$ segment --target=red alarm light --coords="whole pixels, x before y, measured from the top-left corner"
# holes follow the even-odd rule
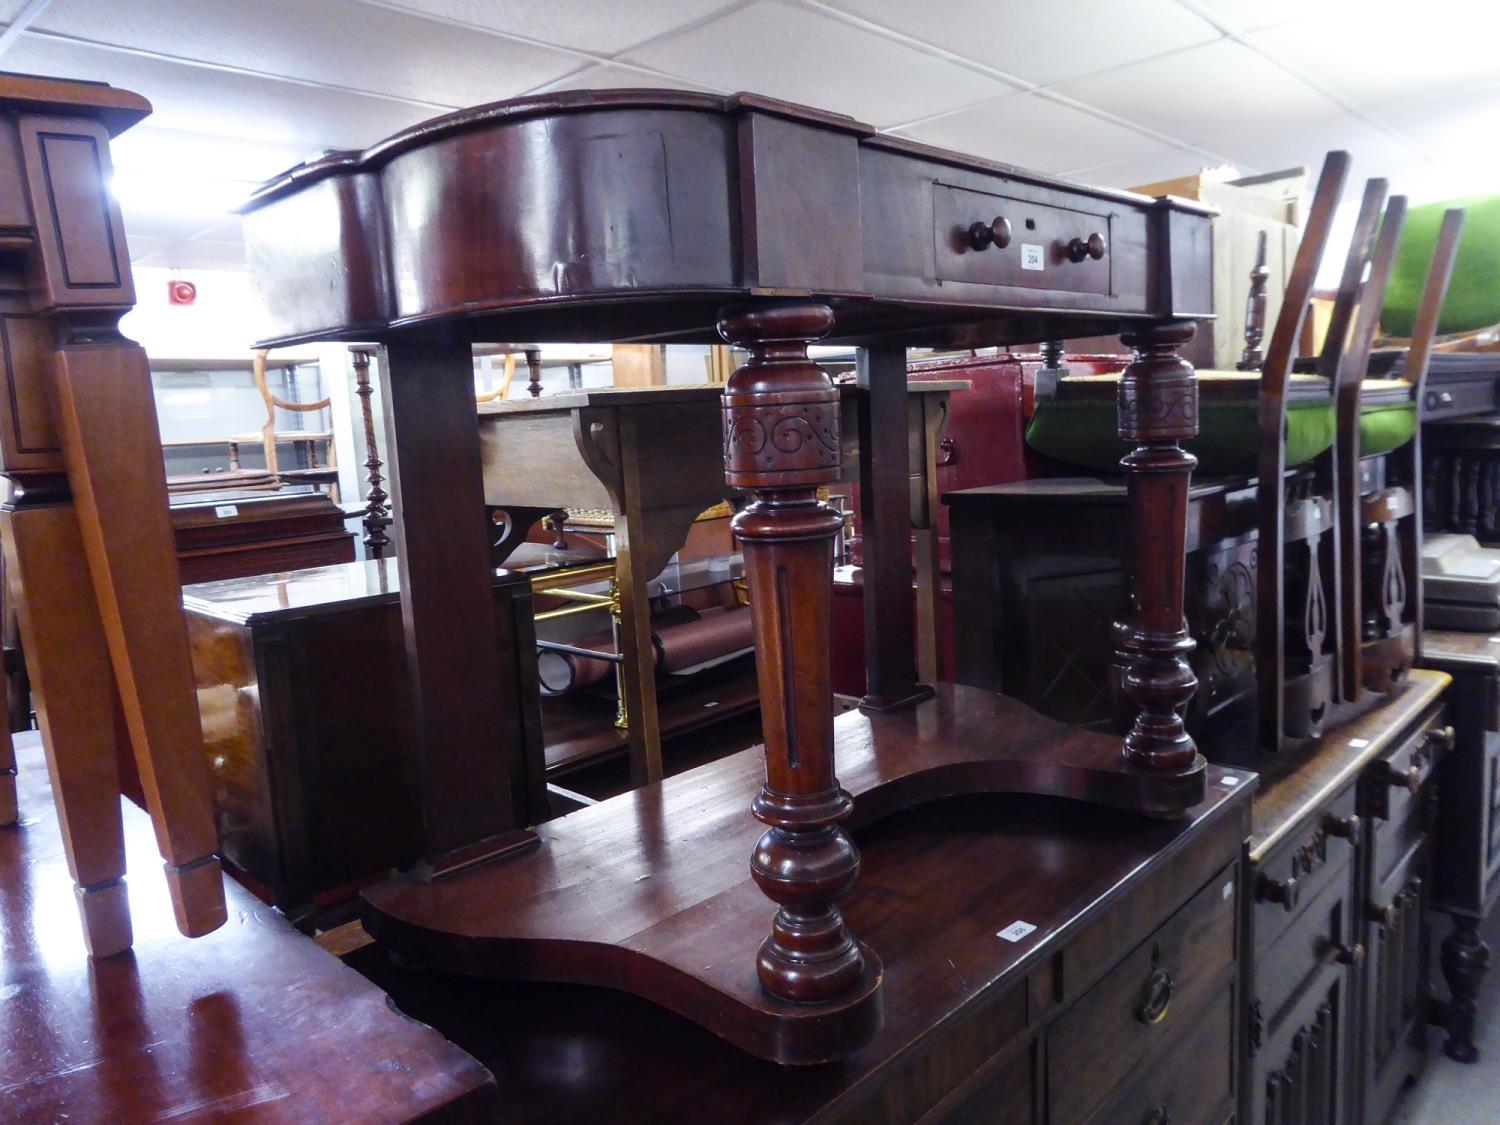
[[[192,281],[180,280],[170,280],[168,284],[168,297],[170,305],[179,306],[186,306],[195,304],[197,294],[196,286]]]

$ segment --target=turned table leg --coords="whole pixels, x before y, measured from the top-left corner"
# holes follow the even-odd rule
[[[1478,991],[1488,970],[1490,949],[1477,933],[1478,920],[1457,915],[1453,920],[1454,928],[1442,943],[1440,953],[1441,968],[1451,996],[1447,1009],[1445,1053],[1455,1061],[1472,1064],[1478,1060],[1478,1051],[1472,1039]]]
[[[791,306],[725,310],[717,326],[725,340],[750,350],[750,360],[730,376],[724,397],[724,457],[727,483],[751,491],[755,500],[733,520],[733,528],[743,546],[753,614],[767,774],[752,811],[768,828],[754,849],[750,868],[757,884],[780,907],[757,960],[760,979],[767,992],[786,1001],[833,1001],[855,989],[873,956],[852,938],[834,902],[854,886],[859,866],[859,852],[838,824],[852,809],[852,798],[839,786],[834,769],[830,646],[833,545],[842,523],[837,512],[817,499],[817,489],[840,477],[839,399],[826,374],[807,358],[806,344],[825,335],[833,325],[832,310],[810,301]]]
[[[1136,358],[1123,372],[1118,403],[1120,437],[1138,444],[1122,461],[1127,477],[1131,535],[1132,614],[1115,630],[1125,671],[1122,688],[1138,711],[1123,746],[1128,761],[1148,769],[1176,772],[1189,770],[1199,760],[1194,743],[1185,730],[1180,709],[1190,700],[1198,683],[1185,658],[1196,646],[1187,631],[1184,610],[1185,553],[1189,483],[1197,459],[1179,447],[1179,440],[1198,433],[1197,387],[1192,366],[1176,352],[1192,338],[1195,330],[1191,323],[1149,325],[1121,336],[1123,342],[1134,350]]]

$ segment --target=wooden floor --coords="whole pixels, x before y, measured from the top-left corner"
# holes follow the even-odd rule
[[[148,817],[128,802],[124,805],[135,950],[92,963],[85,954],[38,738],[34,733],[18,737],[20,825],[0,830],[0,1122],[125,1122],[254,1120],[275,1122],[398,1121],[443,1109],[459,1120],[491,1119],[496,1112],[494,1083],[485,1069],[431,1029],[391,1011],[386,995],[233,882],[227,882],[229,923],[208,937],[191,942],[176,933]]]

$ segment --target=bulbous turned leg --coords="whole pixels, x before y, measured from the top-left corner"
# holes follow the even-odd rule
[[[1478,920],[1455,916],[1453,930],[1443,941],[1440,952],[1440,964],[1451,998],[1447,1008],[1445,1054],[1456,1061],[1469,1064],[1476,1062],[1479,1054],[1472,1038],[1478,992],[1489,966],[1490,949],[1477,933]]]
[[[1120,436],[1138,444],[1121,462],[1126,471],[1130,514],[1133,613],[1115,629],[1124,671],[1121,686],[1138,711],[1124,742],[1124,756],[1146,769],[1180,773],[1201,763],[1193,741],[1184,728],[1181,712],[1198,685],[1185,657],[1196,647],[1188,632],[1184,611],[1185,555],[1189,482],[1197,459],[1179,447],[1179,440],[1197,434],[1197,386],[1192,367],[1176,353],[1194,334],[1193,324],[1155,324],[1121,336],[1137,357],[1123,372],[1118,403]]]
[[[767,827],[751,858],[752,877],[779,909],[757,960],[761,984],[772,997],[795,1002],[828,1002],[873,989],[870,955],[849,933],[835,902],[856,883],[859,853],[838,823],[851,811],[852,799],[839,785],[834,771],[831,635],[833,544],[842,524],[839,514],[817,498],[817,488],[839,479],[839,401],[827,375],[807,358],[806,344],[828,333],[834,317],[827,305],[809,303],[727,310],[717,325],[725,339],[749,350],[752,358],[729,378],[724,397],[724,456],[728,484],[751,490],[754,500],[732,523],[743,547],[753,615],[767,772],[752,811]]]

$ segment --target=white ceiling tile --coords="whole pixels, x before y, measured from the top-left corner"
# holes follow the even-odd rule
[[[735,0],[547,0],[531,3],[501,3],[494,0],[375,0],[383,4],[558,45],[604,54],[614,54],[728,8]]]
[[[760,0],[701,26],[627,53],[623,58],[715,87],[753,92],[847,114],[883,129],[996,97],[1013,89],[1010,85],[834,19],[775,0]]]
[[[145,95],[156,109],[149,121],[153,126],[203,134],[250,138],[308,151],[324,147],[363,147],[432,115],[432,111],[398,101],[334,91],[169,62],[27,34],[18,39],[3,60],[9,70],[101,81]]]
[[[1394,128],[1434,159],[1433,173],[1410,189],[1413,200],[1424,201],[1500,191],[1500,146],[1482,140],[1500,136],[1500,86],[1490,90],[1422,100],[1377,108],[1371,116]]]
[[[227,220],[194,236],[193,240],[197,241],[218,242],[222,243],[243,242],[243,225],[241,217],[235,214]]]
[[[179,269],[221,270],[246,270],[246,262],[243,244],[200,241],[177,241],[151,253],[132,257],[132,264],[138,267],[163,267]]]
[[[0,24],[9,25],[24,7],[28,0],[0,0]]]
[[[1419,13],[1407,0],[1363,0],[1353,12],[1348,9],[1349,0],[1338,0],[1330,10],[1315,8],[1305,19],[1247,35],[1246,41],[1330,89],[1357,109],[1395,100],[1444,93],[1500,82],[1500,4],[1490,0],[1422,0]]]
[[[921,142],[1040,171],[1058,171],[1119,161],[1146,152],[1167,149],[1165,144],[1136,132],[1034,93],[1003,97],[899,132]]]
[[[1187,6],[1199,10],[1228,30],[1237,33],[1270,26],[1298,18],[1306,13],[1309,7],[1309,0],[1185,0]]]
[[[564,74],[578,65],[576,57],[349,0],[254,0],[159,0],[150,4],[122,4],[117,0],[52,0],[32,27],[85,40],[241,68],[260,74],[287,77],[458,107],[511,97]]]
[[[831,6],[1029,82],[1044,84],[1113,67],[1216,39],[1220,33],[1208,22],[1173,0],[1051,0],[1042,8],[1033,0],[950,0],[939,7],[902,0],[829,0]]]
[[[201,176],[209,170],[215,178],[260,183],[312,155],[308,146],[259,141],[253,139],[164,128],[155,125],[160,116],[153,116],[113,140],[111,147],[113,163],[117,170],[144,170],[160,172],[165,175],[188,174]]]
[[[626,67],[607,64],[600,64],[587,67],[580,71],[546,87],[548,91],[562,91],[592,89],[656,88],[714,92],[713,88],[675,77],[646,73]],[[732,92],[725,89],[720,89],[716,92]]]
[[[1305,122],[1338,113],[1338,104],[1245,46],[1226,39],[1158,59],[1059,84],[1058,91],[1157,131],[1185,145],[1205,145],[1212,150],[1219,137],[1256,130],[1299,129]]]
[[[1118,188],[1132,188],[1161,181],[1195,174],[1211,164],[1200,154],[1188,149],[1176,148],[1166,148],[1104,166],[1071,170],[1065,173],[1067,177],[1078,182],[1094,186]]]
[[[1242,135],[1225,135],[1215,141],[1215,149],[1242,167],[1257,172],[1268,172],[1301,165],[1315,176],[1328,152],[1335,149],[1348,150],[1353,160],[1350,182],[1352,190],[1361,190],[1366,178],[1386,177],[1394,193],[1403,191],[1403,179],[1425,171],[1429,163],[1418,150],[1352,114],[1344,113],[1304,123],[1293,130],[1255,130]]]

